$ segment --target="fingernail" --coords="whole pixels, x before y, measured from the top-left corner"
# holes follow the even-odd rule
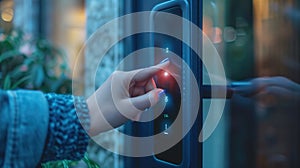
[[[164,63],[170,60],[168,59],[170,58],[166,58],[160,62],[160,64]]]
[[[165,90],[161,90],[158,94],[160,99],[161,98],[165,95]]]

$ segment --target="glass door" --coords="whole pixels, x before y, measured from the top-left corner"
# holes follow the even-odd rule
[[[228,110],[223,112],[223,116],[219,125],[209,140],[203,144],[203,167],[228,167],[233,168],[246,167],[267,168],[282,167],[295,168],[300,166],[299,140],[300,134],[299,119],[300,113],[300,89],[300,63],[299,42],[300,38],[299,33],[300,14],[299,1],[295,0],[282,1],[278,0],[248,0],[244,1],[232,0],[203,0],[203,30],[214,44],[223,60],[227,78],[230,82],[228,85],[233,89],[234,93],[230,101],[228,101]]]

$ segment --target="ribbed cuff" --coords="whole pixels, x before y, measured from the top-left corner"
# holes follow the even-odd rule
[[[61,160],[65,159],[70,160],[79,160],[83,157],[87,147],[89,141],[89,137],[86,131],[90,130],[89,129],[89,117],[87,104],[83,98],[69,95],[45,94],[46,99],[49,105],[49,124],[47,141],[45,147],[43,155],[42,162]]]

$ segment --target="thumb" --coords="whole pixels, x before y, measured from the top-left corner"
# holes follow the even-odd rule
[[[152,90],[146,94],[135,97],[130,98],[131,103],[138,109],[142,111],[155,105],[159,102],[160,98],[164,95],[164,90],[155,88],[157,89],[155,89]]]

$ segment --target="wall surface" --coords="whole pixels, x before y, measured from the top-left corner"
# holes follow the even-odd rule
[[[87,34],[87,38],[93,38],[93,40],[89,39],[86,44],[84,53],[85,67],[85,96],[91,95],[94,91],[96,87],[97,89],[110,75],[114,71],[115,67],[119,61],[122,53],[122,47],[121,43],[112,48],[108,51],[100,62],[101,53],[108,49],[108,43],[113,40],[117,38],[120,33],[119,26],[111,27],[103,32],[106,32],[101,34],[98,33],[96,38],[94,38],[97,31],[101,26],[115,18],[119,16],[120,11],[119,9],[121,1],[117,0],[86,0],[86,7],[87,23],[86,28]],[[121,158],[117,155],[102,148],[96,144],[91,144],[88,149],[89,157],[96,161],[102,167],[118,168],[122,168],[123,166]],[[116,151],[123,147],[122,139],[118,139],[116,131],[111,131],[101,135],[97,138],[97,142],[108,144]]]

